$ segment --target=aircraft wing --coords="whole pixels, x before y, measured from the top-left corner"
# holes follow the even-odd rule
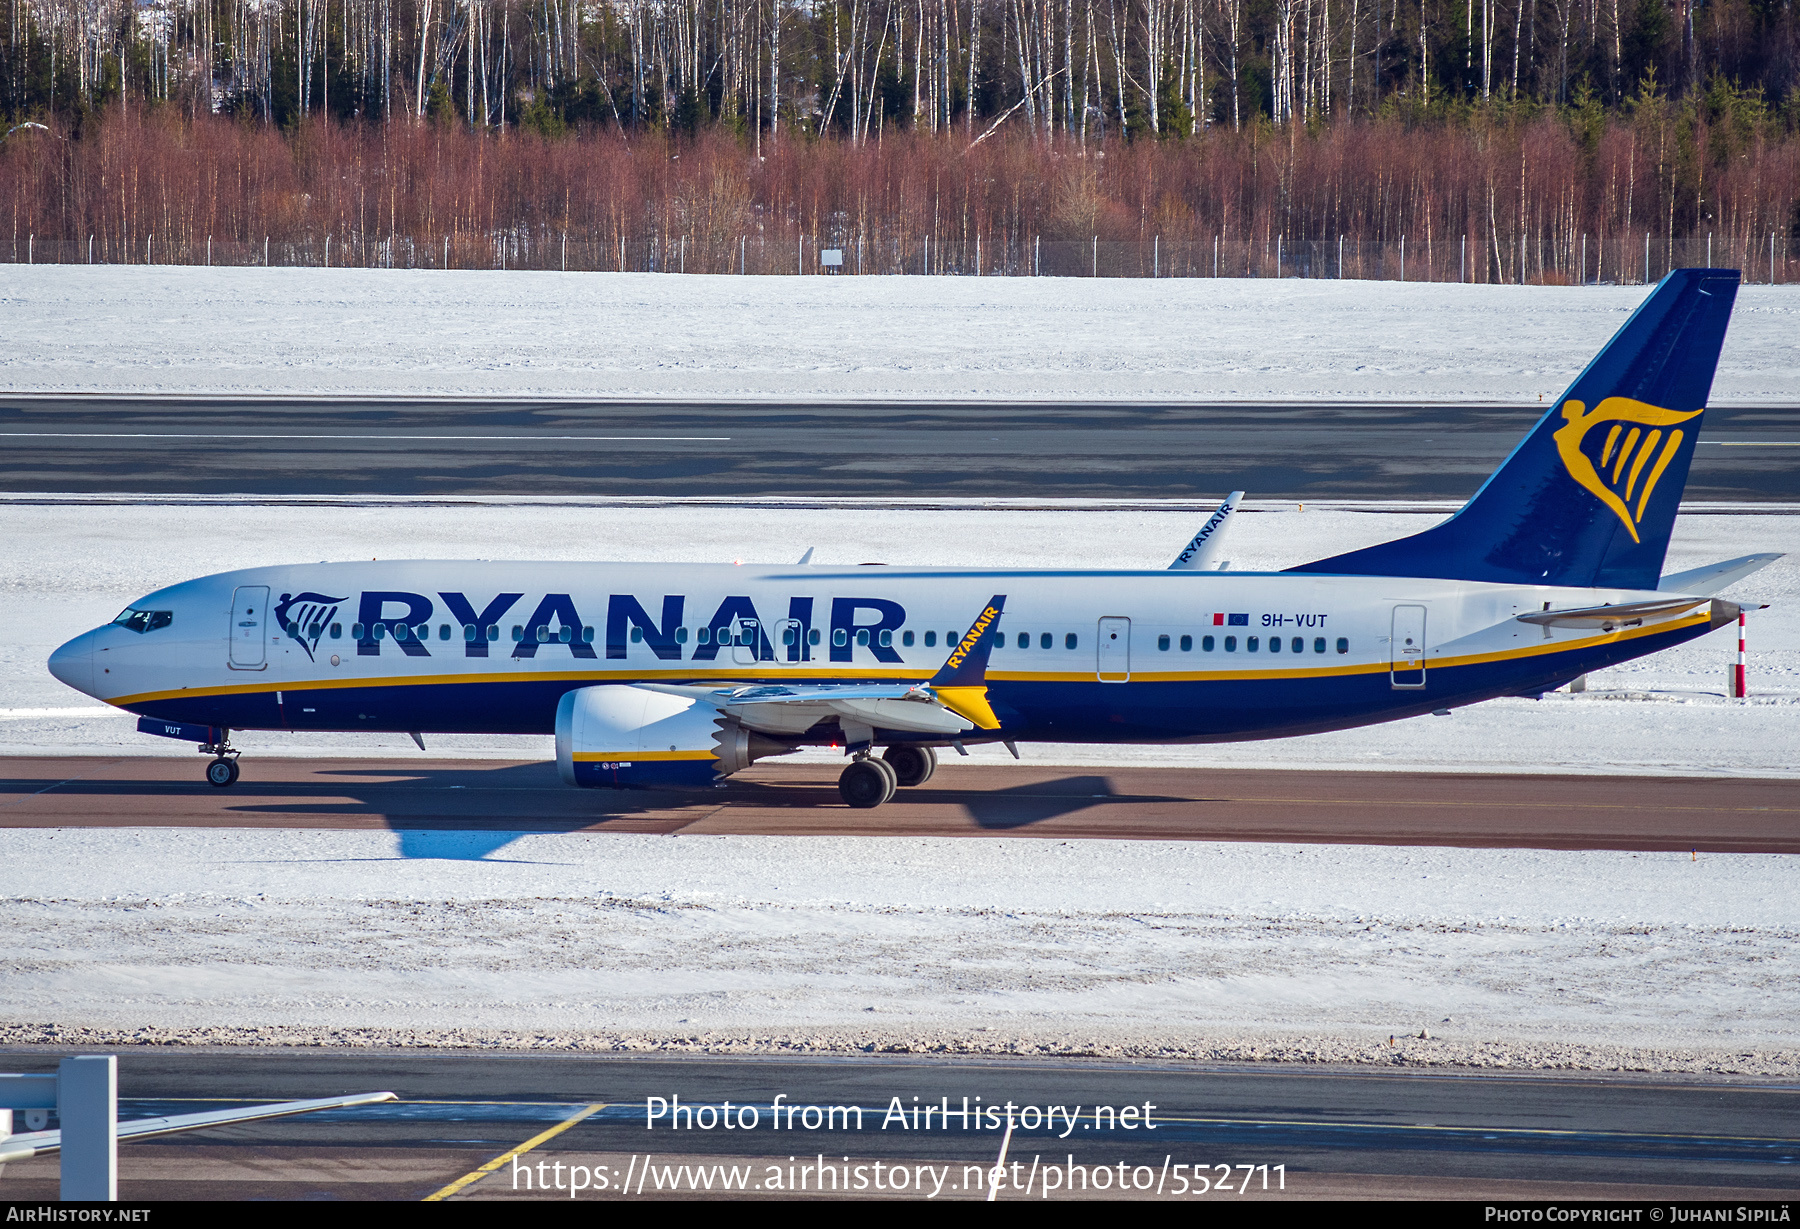
[[[1005,597],[995,594],[934,676],[926,683],[762,684],[731,688],[639,683],[647,690],[705,700],[753,731],[773,735],[798,736],[833,715],[848,724],[951,738],[972,728],[997,729],[1002,724],[986,700],[985,672]]]
[[[878,728],[950,737],[974,728],[973,723],[946,707],[926,686],[901,684],[891,685],[801,686],[768,685],[742,688],[710,697],[713,703],[751,729],[770,734],[799,735],[830,715]]]
[[[973,722],[957,714],[927,684],[871,684],[831,685],[759,685],[736,688],[714,688],[658,684],[637,684],[643,689],[705,700],[753,731],[771,735],[799,736],[829,716],[878,728],[952,738],[975,727]]]

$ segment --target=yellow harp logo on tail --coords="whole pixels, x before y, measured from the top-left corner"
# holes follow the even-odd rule
[[[1637,528],[1652,493],[1666,468],[1679,452],[1685,435],[1677,426],[1696,417],[1704,411],[1676,412],[1624,397],[1610,397],[1589,413],[1581,401],[1568,400],[1561,409],[1567,423],[1553,434],[1558,451],[1570,477],[1593,494],[1619,517],[1635,541],[1640,541]],[[1596,437],[1597,457],[1582,447],[1591,433]],[[1609,425],[1604,434],[1594,429]]]

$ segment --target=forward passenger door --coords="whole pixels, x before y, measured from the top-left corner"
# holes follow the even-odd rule
[[[265,635],[269,586],[240,586],[235,589],[229,633],[229,663],[230,668],[260,670],[266,667]]]

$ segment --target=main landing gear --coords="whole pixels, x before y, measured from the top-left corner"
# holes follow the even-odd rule
[[[213,743],[202,743],[197,748],[200,753],[215,756],[206,767],[206,779],[211,786],[223,788],[234,784],[239,780],[240,771],[237,759],[241,752],[229,745],[229,730],[221,730],[220,741]]]
[[[899,786],[918,786],[931,778],[937,763],[934,750],[927,747],[896,746],[888,748],[879,758],[863,752],[846,767],[839,780],[840,793],[849,806],[856,809],[872,809],[890,800]]]

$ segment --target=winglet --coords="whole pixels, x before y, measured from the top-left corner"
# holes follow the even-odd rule
[[[1225,500],[1207,521],[1197,534],[1169,566],[1167,570],[1182,571],[1219,570],[1223,536],[1228,523],[1246,492],[1240,490],[1230,492]]]
[[[995,595],[974,622],[969,631],[952,651],[944,664],[927,685],[943,705],[983,729],[998,729],[1001,723],[986,699],[985,673],[1006,595]]]

